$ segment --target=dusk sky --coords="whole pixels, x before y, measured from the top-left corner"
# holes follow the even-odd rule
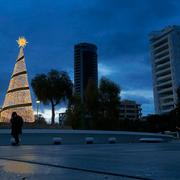
[[[153,96],[152,90],[151,65],[149,53],[149,47],[148,34],[155,30],[160,30],[169,25],[180,25],[180,2],[176,0],[86,0],[20,0],[16,1],[12,0],[0,0],[0,74],[0,101],[2,106],[4,98],[18,53],[18,46],[16,42],[19,36],[24,36],[29,43],[25,49],[25,57],[30,80],[38,73],[48,72],[51,69],[64,70],[68,72],[73,80],[73,51],[74,44],[81,42],[85,42],[96,43],[98,50],[99,78],[105,76],[119,84],[122,90],[121,95],[121,99],[131,99],[135,100],[142,105],[143,111],[143,115],[154,113]],[[33,100],[35,103],[35,98],[33,94]],[[46,105],[46,109],[51,108]]]

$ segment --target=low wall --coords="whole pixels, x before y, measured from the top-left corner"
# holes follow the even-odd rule
[[[101,144],[109,143],[108,142],[108,138],[114,137],[117,141],[117,143],[128,143],[139,142],[140,137],[141,138],[162,138],[165,142],[170,141],[174,139],[173,136],[160,134],[156,133],[144,133],[136,132],[116,131],[103,131],[83,130],[59,130],[39,129],[23,129],[23,134],[21,138],[21,144],[26,145],[45,145],[52,144],[53,142],[53,138],[56,137],[61,137],[62,139],[62,144],[85,144],[85,138],[88,137],[93,137],[94,139],[94,143]],[[10,133],[10,129],[0,129],[0,145],[9,145],[11,137]]]

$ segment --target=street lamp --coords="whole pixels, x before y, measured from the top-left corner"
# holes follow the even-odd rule
[[[40,101],[38,100],[36,100],[37,108],[37,121],[39,118],[39,113],[38,115],[39,111],[39,107]]]

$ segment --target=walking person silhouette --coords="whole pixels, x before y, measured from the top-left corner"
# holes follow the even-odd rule
[[[13,112],[10,120],[11,124],[11,134],[15,141],[16,142],[12,142],[12,145],[18,145],[19,143],[19,135],[22,134],[23,118],[20,116],[15,112]]]

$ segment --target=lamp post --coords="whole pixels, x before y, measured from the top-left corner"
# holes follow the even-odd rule
[[[37,108],[37,121],[39,118],[39,113],[38,115],[39,111],[39,107],[40,101],[38,100],[36,100]]]

